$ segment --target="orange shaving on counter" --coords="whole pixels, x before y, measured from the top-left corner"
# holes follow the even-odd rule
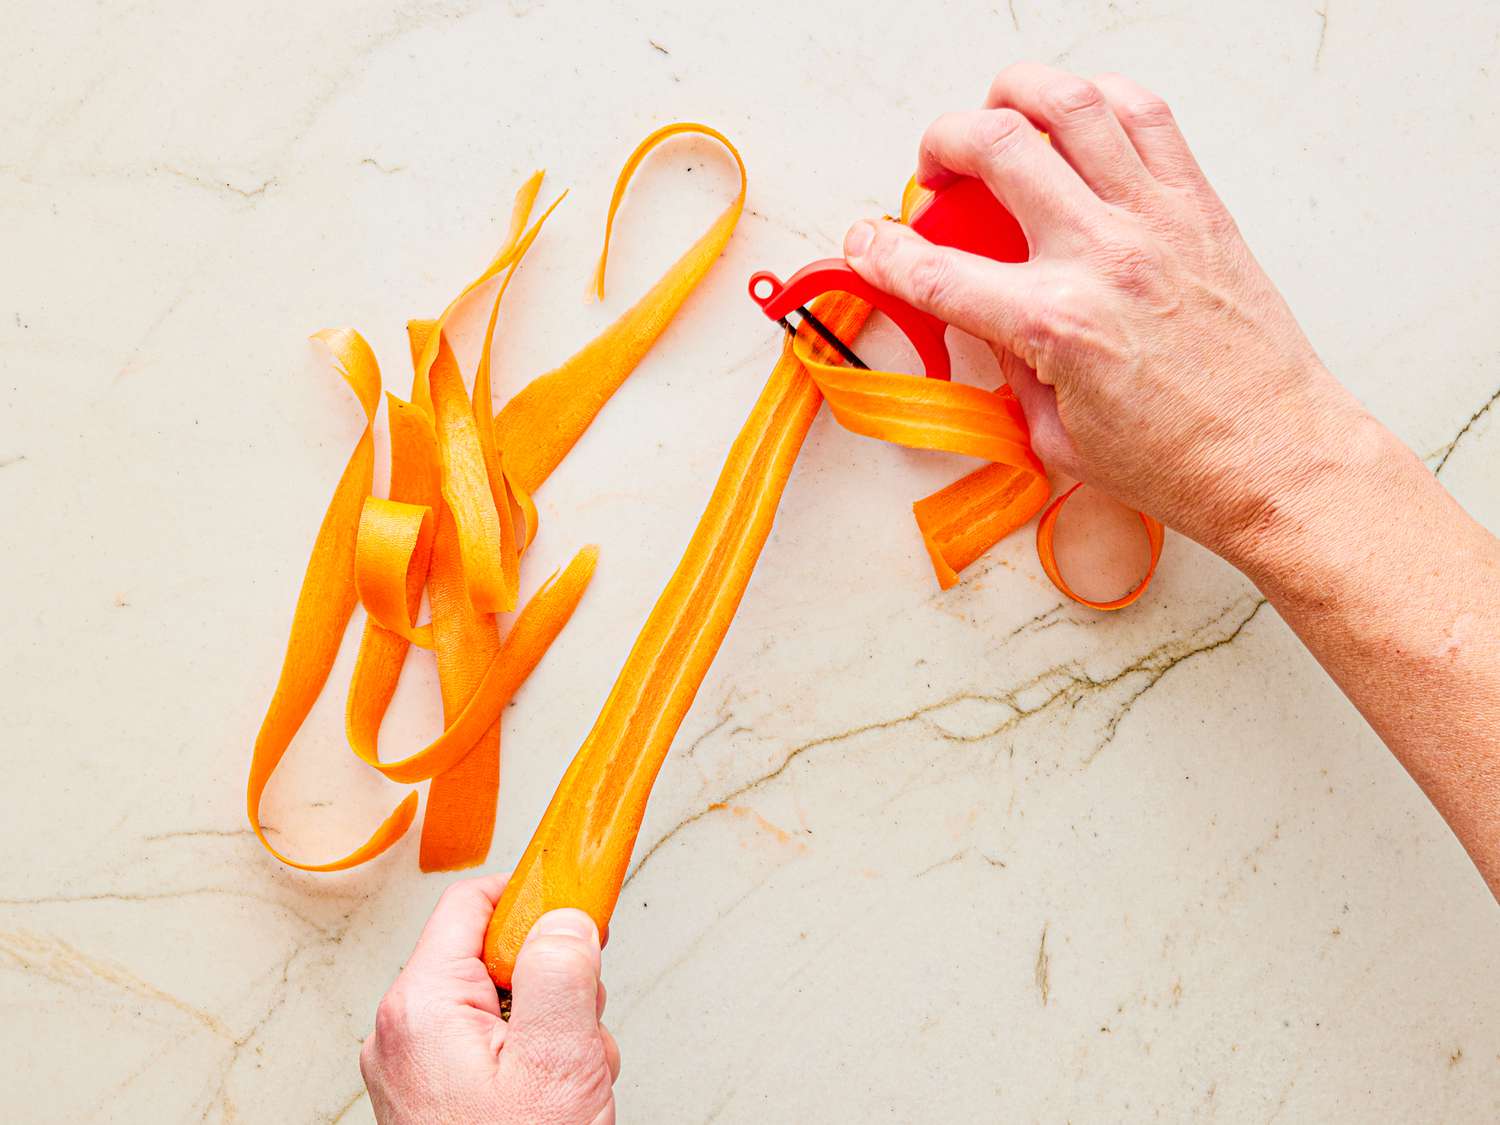
[[[346,731],[355,755],[394,782],[431,780],[419,854],[423,870],[455,869],[483,862],[490,846],[498,785],[500,714],[570,618],[592,576],[598,550],[587,546],[527,602],[503,636],[495,615],[519,604],[519,561],[537,533],[537,512],[529,494],[542,484],[660,335],[726,245],[745,202],[744,166],[733,146],[712,128],[685,122],[656,130],[637,146],[615,183],[596,280],[600,293],[612,226],[627,186],[643,159],[661,142],[686,132],[706,135],[724,144],[740,169],[740,190],[716,221],[640,300],[560,368],[535,380],[492,416],[490,354],[501,300],[513,274],[556,202],[528,227],[543,175],[536,172],[517,192],[508,236],[489,266],[434,319],[409,324],[414,375],[410,402],[387,395],[392,470],[388,498],[372,497],[375,417],[381,391],[380,371],[369,345],[351,328],[318,333],[361,403],[367,423],[327,508],[304,578],[278,683],[256,739],[247,786],[247,815],[257,838],[278,860],[309,872],[342,870],[372,859],[395,843],[416,819],[417,793],[408,793],[363,844],[342,858],[320,863],[297,861],[269,844],[259,818],[263,791],[326,682],[355,605],[363,601],[367,617],[347,700]],[[411,645],[435,650],[446,728],[430,745],[393,762],[379,760],[378,733]],[[471,394],[446,337],[445,326],[467,301],[492,284],[495,292]],[[431,624],[415,623],[424,588],[432,604]]]

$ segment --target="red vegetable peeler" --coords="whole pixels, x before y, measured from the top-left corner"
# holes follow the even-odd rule
[[[806,307],[814,298],[830,291],[844,291],[864,299],[888,317],[905,333],[921,359],[926,377],[949,380],[952,364],[944,339],[947,324],[870,285],[841,258],[827,258],[805,265],[784,282],[768,271],[759,271],[749,278],[749,295],[768,317],[793,333],[788,314],[795,312],[851,365],[867,370],[860,358]],[[936,190],[920,188],[913,180],[904,196],[903,217],[910,227],[932,242],[1008,262],[1024,262],[1030,253],[1021,227],[981,180],[962,176]]]

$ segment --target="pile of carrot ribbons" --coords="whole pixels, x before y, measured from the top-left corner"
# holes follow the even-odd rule
[[[247,789],[247,814],[258,840],[280,861],[306,871],[337,871],[369,861],[400,839],[416,820],[417,793],[409,792],[364,843],[343,857],[317,862],[294,859],[268,842],[259,810],[269,780],[324,687],[357,604],[367,612],[346,706],[347,741],[360,760],[398,784],[430,783],[418,858],[423,871],[469,868],[487,858],[499,789],[500,714],[569,620],[593,574],[598,550],[588,546],[520,606],[520,566],[539,529],[533,496],[644,356],[725,248],[744,206],[747,182],[741,156],[723,135],[703,124],[679,123],[653,131],[632,153],[615,183],[594,285],[601,297],[613,223],[631,177],[656,145],[681,134],[702,134],[724,145],[739,171],[739,190],[719,217],[635,304],[561,366],[526,385],[493,414],[490,353],[506,288],[557,202],[531,220],[543,177],[537,172],[517,192],[509,232],[491,263],[436,318],[408,324],[413,377],[408,399],[386,393],[391,473],[386,498],[373,496],[375,421],[383,385],[375,355],[359,333],[344,327],[317,333],[363,409],[366,424],[327,508],[306,570],[278,683],[256,739]],[[607,928],[657,772],[730,625],[767,536],[791,470],[824,398],[841,424],[855,432],[912,447],[969,454],[988,463],[913,507],[941,586],[1043,508],[1051,491],[1013,394],[896,373],[847,369],[815,335],[791,335],[729,457],[682,560],[646,622],[594,727],[576,755],[495,910],[484,955],[496,984],[506,986],[521,941],[539,914],[561,905],[583,908]],[[412,647],[435,654],[445,726],[435,741],[396,760],[382,760],[377,736]],[[476,369],[468,385],[444,330],[452,317],[481,297],[489,301],[488,321]],[[1087,602],[1063,582],[1051,543],[1057,516],[1071,490],[1054,501],[1039,521],[1038,550],[1047,574],[1068,597],[1103,610],[1130,604],[1151,579],[1115,602]],[[829,294],[814,309],[841,338],[852,342],[871,309],[852,295]],[[1143,515],[1154,568],[1163,540],[1160,525]],[[431,607],[430,623],[416,623],[424,590]]]

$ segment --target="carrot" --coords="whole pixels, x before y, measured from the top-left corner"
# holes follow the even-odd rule
[[[616,903],[655,777],[731,622],[768,535],[786,481],[823,397],[789,340],[755,406],[731,448],[712,495],[678,567],[651,612],[593,728],[570,765],[496,907],[485,938],[484,957],[491,976],[500,987],[508,987],[517,952],[537,917],[556,906],[573,906],[587,911],[604,933]],[[818,315],[844,338],[852,338],[869,312],[867,304],[839,294],[819,306]]]

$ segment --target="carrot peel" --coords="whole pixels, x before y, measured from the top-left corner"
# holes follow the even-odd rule
[[[266,850],[287,865],[306,871],[339,871],[355,866],[379,855],[404,834],[416,815],[416,794],[407,795],[363,844],[342,858],[320,863],[299,862],[270,844],[260,820],[260,804],[265,788],[325,683],[358,597],[355,584],[355,544],[359,517],[373,480],[374,455],[373,424],[380,393],[380,372],[372,351],[358,332],[345,328],[320,332],[314,337],[328,347],[339,372],[354,390],[365,413],[366,424],[334,492],[322,522],[305,573],[278,682],[255,742],[247,787],[247,814],[253,833]]]
[[[517,191],[507,235],[489,265],[433,319],[408,322],[413,378],[410,401],[387,395],[391,456],[390,498],[372,497],[375,416],[381,392],[379,368],[366,341],[350,328],[318,333],[364,409],[366,424],[329,503],[304,578],[278,683],[255,743],[247,786],[247,815],[258,841],[282,862],[310,871],[340,870],[370,860],[393,845],[415,821],[418,795],[409,792],[364,843],[344,857],[325,863],[303,863],[272,847],[258,818],[265,787],[325,684],[356,603],[368,612],[346,704],[346,735],[355,755],[393,782],[431,781],[418,862],[425,871],[472,866],[487,855],[494,818],[501,711],[569,620],[594,572],[598,549],[588,546],[529,599],[503,634],[495,614],[518,606],[520,558],[536,537],[539,517],[532,496],[657,339],[724,247],[744,206],[744,164],[726,138],[706,126],[684,123],[657,130],[634,151],[615,185],[595,285],[601,287],[612,225],[633,172],[657,144],[683,133],[702,133],[724,143],[740,172],[740,191],[716,221],[638,303],[558,370],[531,382],[498,417],[493,414],[491,356],[501,300],[527,250],[562,197],[531,221],[543,174],[535,173]],[[412,645],[436,652],[446,726],[432,744],[394,761],[380,761],[378,733]],[[492,288],[494,296],[471,394],[444,330],[470,298]],[[432,598],[432,623],[415,624],[424,588]]]
[[[1137,512],[1147,537],[1150,551],[1148,567],[1140,582],[1131,590],[1119,598],[1099,601],[1087,599],[1073,591],[1064,578],[1056,558],[1054,543],[1055,527],[1064,505],[1082,485],[1075,484],[1050,504],[1038,522],[1037,535],[1037,551],[1044,570],[1057,588],[1071,599],[1096,610],[1111,611],[1123,608],[1135,602],[1149,586],[1160,558],[1164,539],[1164,527],[1159,521],[1143,512]]]

